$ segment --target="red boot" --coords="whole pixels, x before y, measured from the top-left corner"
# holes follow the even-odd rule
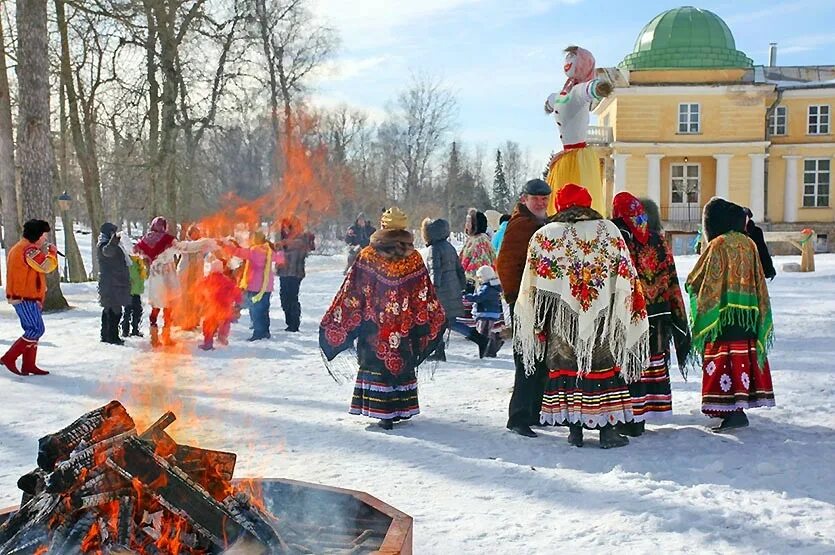
[[[5,354],[0,358],[0,362],[11,372],[17,375],[23,375],[16,367],[16,361],[24,352],[27,342],[22,336],[16,340]]]
[[[36,341],[28,341],[23,352],[23,364],[21,370],[21,375],[48,375],[49,372],[41,369],[36,366],[36,361],[38,342]]]

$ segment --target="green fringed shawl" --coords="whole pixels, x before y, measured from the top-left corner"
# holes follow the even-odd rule
[[[716,341],[721,335],[725,327],[735,325],[755,333],[757,340],[756,346],[760,367],[764,365],[773,337],[773,321],[766,281],[755,244],[746,235],[736,232],[730,232],[716,238],[710,242],[687,279],[686,289],[690,297],[690,318],[693,337],[692,344],[699,353],[703,353],[706,343]]]

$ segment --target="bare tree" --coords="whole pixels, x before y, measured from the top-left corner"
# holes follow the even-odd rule
[[[17,75],[19,90],[19,101],[17,159],[20,165],[21,193],[20,201],[24,220],[35,218],[44,219],[54,224],[53,189],[53,173],[54,155],[50,139],[50,103],[47,16],[47,0],[18,0],[16,14],[18,30],[18,56]],[[47,275],[48,290],[44,305],[44,310],[58,310],[67,308],[68,304],[61,291],[59,273],[53,272]]]
[[[504,160],[504,170],[508,187],[512,196],[518,196],[524,183],[529,179],[530,166],[527,162],[527,157],[523,154],[519,144],[513,141],[506,141],[502,152]]]
[[[3,242],[7,248],[21,236],[21,223],[18,218],[17,194],[15,176],[13,124],[12,119],[10,93],[7,71],[5,42],[2,22],[0,19],[0,204],[2,204],[2,218],[4,227]]]

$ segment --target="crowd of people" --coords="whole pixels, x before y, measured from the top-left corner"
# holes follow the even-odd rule
[[[508,411],[507,429],[525,437],[537,437],[532,427],[554,425],[568,427],[568,443],[579,448],[584,442],[584,430],[598,430],[601,448],[621,447],[644,432],[646,424],[672,415],[670,364],[673,353],[683,378],[700,362],[702,371],[702,413],[722,420],[713,430],[719,432],[748,425],[746,409],[775,405],[767,356],[773,337],[772,319],[766,279],[775,276],[769,253],[749,210],[720,198],[713,198],[703,209],[704,248],[685,284],[691,307],[689,317],[671,249],[662,226],[658,205],[624,191],[614,197],[608,220],[594,206],[589,190],[571,183],[555,192],[543,179],[528,180],[511,215],[502,218],[491,239],[484,214],[474,209],[467,214],[465,242],[459,253],[450,242],[450,224],[442,219],[422,221],[421,230],[426,248],[417,252],[406,215],[395,207],[383,213],[379,231],[369,231],[367,245],[359,249],[347,268],[345,280],[320,324],[320,346],[334,378],[355,377],[350,413],[373,417],[384,430],[419,413],[417,374],[424,361],[446,361],[447,330],[456,331],[479,346],[479,357],[494,355],[502,345],[502,325],[512,326],[515,379]],[[361,216],[345,241],[360,246],[357,228],[372,229]]]

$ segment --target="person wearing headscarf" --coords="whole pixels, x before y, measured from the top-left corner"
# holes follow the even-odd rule
[[[545,102],[545,114],[553,113],[558,127],[563,149],[551,159],[546,180],[553,190],[548,213],[553,216],[555,196],[566,183],[580,183],[589,188],[595,210],[602,212],[604,208],[604,200],[602,179],[598,157],[595,149],[586,144],[589,124],[590,107],[612,93],[612,85],[608,82],[594,77],[596,72],[594,56],[588,50],[575,46],[570,46],[565,49],[565,62],[563,68],[567,78],[561,91],[550,95]]]
[[[744,232],[746,216],[743,208],[716,196],[705,205],[703,213],[703,229],[708,243],[687,279],[686,289],[690,297],[690,317],[694,349],[702,356],[702,412],[711,417],[719,417],[723,421],[713,430],[719,432],[748,425],[745,409],[776,405],[767,355],[773,340],[773,322],[769,295],[757,247]]]
[[[536,232],[531,240],[514,316],[514,344],[529,375],[533,374],[537,362],[544,361],[548,369],[548,379],[541,407],[541,423],[548,425],[569,425],[568,443],[579,447],[583,445],[583,428],[599,430],[601,449],[627,445],[629,439],[617,433],[616,425],[634,421],[628,383],[638,381],[649,360],[648,323],[646,307],[640,284],[627,247],[616,226],[591,208],[592,200],[587,190],[574,184],[566,184],[557,196],[557,212],[551,222]]]
[[[410,418],[420,413],[417,386],[417,369],[436,349],[443,340],[447,318],[420,254],[414,249],[412,233],[407,232],[408,218],[400,209],[393,207],[382,214],[381,229],[372,235],[370,245],[361,251],[320,323],[319,344],[329,373],[338,381],[356,372],[356,380],[349,413],[377,418],[382,429],[392,429],[394,422]],[[355,350],[356,358],[349,357],[349,365],[338,365],[337,354]]]
[[[477,272],[482,266],[488,266],[495,269],[495,254],[490,236],[487,234],[488,224],[486,214],[471,208],[467,215],[465,226],[466,239],[460,254],[461,265],[464,270],[466,282],[466,291],[469,293],[474,291],[478,281]],[[479,356],[483,357],[487,354],[491,335],[500,334],[504,329],[504,319],[494,321],[492,329],[485,335],[478,332],[476,319],[472,312],[475,308],[474,303],[465,297],[463,301],[464,314],[456,318],[452,325],[452,329],[463,334],[470,340],[479,345]]]
[[[645,422],[659,420],[672,416],[672,396],[668,364],[670,359],[669,343],[674,342],[680,372],[685,377],[690,354],[690,336],[687,315],[680,287],[673,256],[660,227],[660,221],[654,221],[650,228],[648,213],[642,201],[626,191],[616,194],[613,200],[612,217],[627,245],[640,282],[646,303],[649,322],[650,359],[648,367],[643,370],[640,380],[629,384],[629,391],[632,398],[634,422],[621,425],[619,430],[626,435],[636,437],[644,432]],[[657,206],[651,201],[647,201],[651,211],[657,215]]]
[[[175,311],[176,323],[181,329],[190,331],[196,329],[200,326],[201,318],[201,303],[197,301],[200,297],[200,285],[204,276],[204,269],[207,253],[203,251],[184,252],[180,257],[177,267],[177,272],[180,283],[181,294]],[[187,228],[186,237],[190,241],[198,240],[203,236],[201,231],[196,225],[192,225]]]
[[[99,239],[97,245],[97,255],[99,267],[98,292],[100,305],[102,306],[101,327],[101,342],[117,345],[123,345],[124,341],[119,337],[119,325],[122,314],[122,307],[130,305],[131,301],[131,290],[130,267],[133,263],[129,255],[122,247],[120,234],[116,225],[106,222],[101,226]]]
[[[181,293],[181,284],[178,278],[176,265],[177,257],[185,253],[206,252],[217,248],[216,242],[207,238],[188,241],[179,241],[169,232],[167,220],[159,215],[152,220],[149,230],[134,247],[134,252],[142,256],[148,267],[148,276],[147,287],[149,304],[151,305],[150,320],[151,344],[156,347],[161,344],[172,345],[171,330],[173,324],[173,308]],[[158,320],[160,312],[163,313],[164,323],[161,338],[158,329]]]
[[[762,229],[755,224],[752,211],[748,208],[744,208],[746,219],[745,233],[752,239],[756,246],[760,260],[766,279],[772,280],[777,275]]]
[[[36,365],[38,342],[45,332],[45,327],[42,314],[47,288],[46,274],[53,272],[58,266],[56,245],[47,242],[51,226],[45,220],[31,219],[24,223],[22,238],[7,251],[5,291],[7,300],[14,308],[23,329],[23,335],[15,341],[5,354],[0,358],[0,362],[11,372],[18,375],[46,375],[50,372],[41,369]],[[22,367],[18,369],[15,362],[22,356]]]

